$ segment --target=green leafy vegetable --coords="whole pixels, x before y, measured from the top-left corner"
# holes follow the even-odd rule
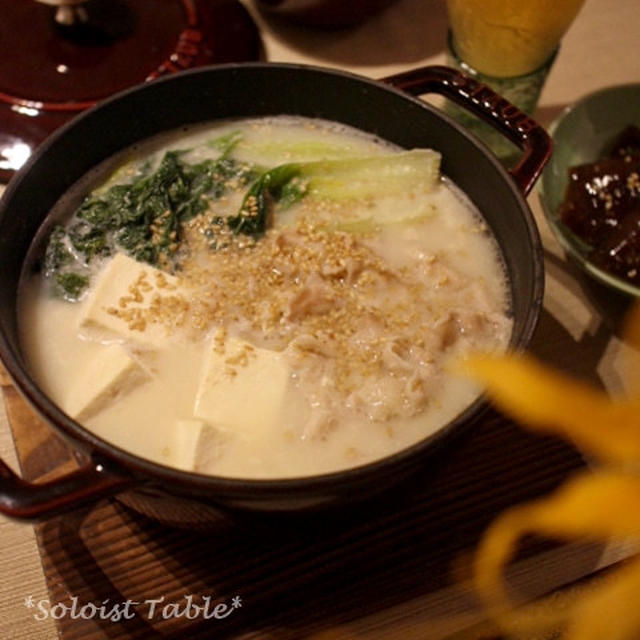
[[[69,240],[76,251],[83,253],[88,264],[95,256],[107,256],[112,253],[112,249],[109,244],[106,231],[83,221],[79,221],[71,226],[68,231]]]
[[[358,199],[393,195],[417,189],[432,190],[439,178],[440,154],[427,148],[407,151],[346,159],[284,164],[263,173],[252,185],[247,193],[237,214],[226,219],[228,226],[234,233],[262,235],[269,226],[275,205],[284,210],[306,197],[335,200]]]
[[[65,265],[70,264],[75,259],[67,247],[65,242],[66,234],[65,228],[61,225],[56,225],[52,231],[49,240],[45,253],[44,262],[45,272],[48,274],[55,272]]]
[[[253,168],[228,156],[241,137],[239,132],[233,132],[210,143],[223,153],[217,158],[191,165],[183,160],[184,151],[166,151],[155,171],[147,164],[136,170],[129,164],[126,173],[134,177],[126,184],[112,184],[109,188],[96,190],[83,201],[67,227],[57,226],[51,234],[45,253],[45,270],[47,275],[54,276],[56,292],[62,290],[66,299],[73,299],[81,292],[80,283],[84,282],[86,267],[94,258],[108,256],[120,250],[138,260],[153,265],[171,266],[180,246],[181,224],[204,212],[212,200],[218,199],[231,188],[241,188],[255,178],[256,174]],[[71,278],[71,274],[77,275],[79,279]]]
[[[89,280],[88,276],[73,272],[64,272],[62,273],[57,273],[54,278],[55,287],[54,291],[56,295],[73,302],[78,300],[82,293],[89,286]]]
[[[300,178],[308,180],[308,194],[313,197],[333,199],[360,198],[398,194],[419,188],[429,191],[434,187],[439,178],[440,154],[430,149],[413,149],[415,150],[340,160],[333,160],[304,163],[300,163]]]
[[[154,265],[158,263],[162,254],[171,257],[178,249],[180,237],[180,224],[189,220],[206,210],[210,200],[220,198],[228,188],[229,180],[235,180],[235,186],[246,184],[254,175],[251,168],[230,158],[225,155],[238,140],[235,135],[219,145],[226,151],[216,160],[209,159],[197,164],[191,165],[180,159],[184,152],[176,151],[166,152],[155,172],[142,176],[128,184],[113,186],[104,193],[89,196],[80,207],[76,215],[85,225],[79,223],[70,229],[70,236],[77,249],[84,252],[89,260],[95,255],[101,255],[116,248],[123,249],[132,256]]]
[[[238,213],[225,219],[228,228],[235,234],[240,233],[257,236],[262,235],[270,225],[270,221],[272,206],[275,202],[279,202],[281,206],[290,206],[304,196],[307,190],[306,184],[298,179],[301,173],[300,165],[291,163],[279,166],[264,173],[255,181],[246,194]]]

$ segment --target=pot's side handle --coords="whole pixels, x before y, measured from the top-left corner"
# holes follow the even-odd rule
[[[525,195],[531,190],[552,152],[552,141],[546,131],[534,120],[487,86],[453,69],[442,66],[428,66],[381,79],[381,81],[390,84],[415,96],[431,93],[437,93],[449,98],[490,124],[525,152],[516,167],[510,170],[511,175]]]
[[[54,480],[43,483],[30,483],[20,478],[0,459],[0,514],[16,519],[30,521],[43,520],[75,509],[105,497],[114,495],[139,483],[129,474],[102,463],[91,461],[84,467]]]

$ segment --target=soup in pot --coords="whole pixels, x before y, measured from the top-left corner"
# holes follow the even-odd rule
[[[314,475],[361,465],[397,452],[429,436],[461,412],[480,392],[473,382],[452,375],[449,364],[471,352],[505,350],[511,334],[507,280],[497,245],[478,212],[460,190],[440,174],[440,154],[430,149],[405,150],[346,126],[313,119],[276,117],[217,123],[143,144],[85,179],[54,210],[24,276],[20,294],[21,340],[35,379],[63,411],[102,438],[133,453],[165,465],[220,476],[247,478],[281,478]]]

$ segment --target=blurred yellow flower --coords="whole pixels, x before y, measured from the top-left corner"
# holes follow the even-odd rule
[[[537,534],[563,540],[586,539],[602,541],[622,538],[640,540],[640,388],[636,387],[629,397],[614,399],[588,385],[551,370],[528,356],[509,355],[502,357],[480,356],[469,361],[464,368],[485,385],[490,397],[498,407],[532,430],[543,433],[553,433],[568,439],[600,465],[593,470],[578,473],[550,496],[505,511],[487,530],[477,552],[475,563],[475,583],[492,616],[509,632],[513,632],[516,624],[512,606],[507,595],[503,575],[504,569],[515,554],[519,540],[526,534]],[[640,636],[640,556],[631,560],[591,588],[586,590],[561,613],[566,640],[627,640]],[[640,351],[640,303],[628,315],[625,331],[625,342]]]

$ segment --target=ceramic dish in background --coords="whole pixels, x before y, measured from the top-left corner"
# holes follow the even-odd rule
[[[316,27],[328,29],[352,27],[358,25],[396,1],[397,0],[350,0],[346,2],[342,0],[255,0],[256,6],[263,12],[292,22],[311,27]]]
[[[587,95],[564,111],[550,129],[554,145],[554,154],[544,170],[538,187],[544,212],[554,234],[565,251],[587,274],[604,284],[627,295],[640,297],[640,288],[596,266],[588,258],[589,246],[568,229],[559,218],[558,209],[564,197],[568,179],[568,171],[570,167],[596,161],[611,142],[628,125],[640,126],[640,83],[613,86]]]

